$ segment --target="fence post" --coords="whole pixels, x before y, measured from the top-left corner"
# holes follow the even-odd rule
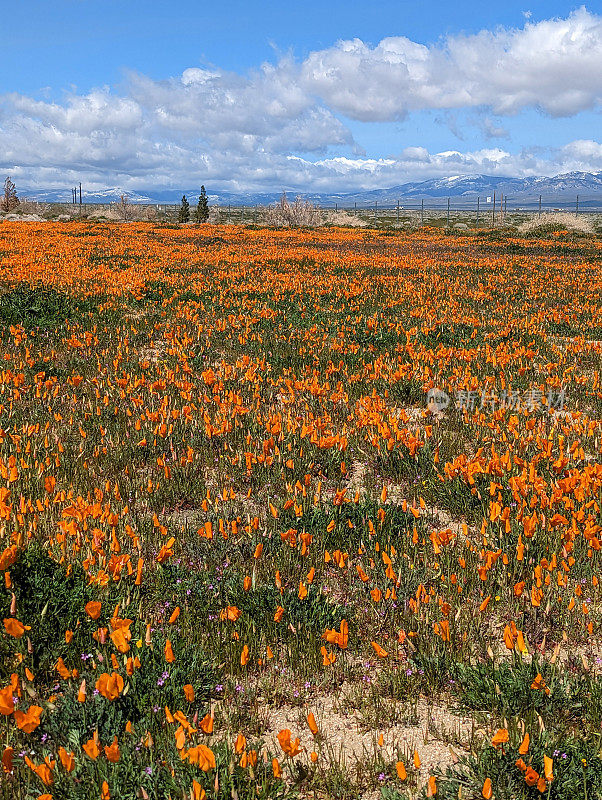
[[[577,216],[579,212],[579,195],[577,195],[576,200],[576,210],[575,212]]]
[[[477,211],[476,226],[478,229],[479,223],[480,201],[480,197],[477,197]]]
[[[450,199],[448,196],[447,203],[447,228],[451,227],[450,226]]]
[[[421,226],[425,225],[424,224],[424,199],[422,199],[421,202]]]

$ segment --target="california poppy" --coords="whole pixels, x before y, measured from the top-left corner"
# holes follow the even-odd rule
[[[15,707],[13,695],[13,687],[9,683],[9,685],[0,690],[0,714],[7,716],[13,713]]]
[[[371,643],[373,648],[375,651],[376,655],[380,658],[384,658],[388,656],[389,655],[387,651],[382,648],[377,642],[373,641]]]
[[[43,709],[36,705],[31,705],[25,714],[22,710],[14,710],[14,718],[18,728],[22,730],[26,733],[32,733],[39,725],[42,712],[43,714]]]
[[[199,725],[205,734],[210,734],[213,732],[214,722],[214,717],[209,713],[200,721]]]
[[[175,657],[172,646],[171,641],[167,638],[164,650],[165,654],[165,658],[168,663],[172,663],[175,661]]]
[[[89,601],[85,607],[86,612],[91,619],[96,620],[99,618],[101,610],[101,603],[98,601]]]
[[[113,743],[109,746],[105,746],[104,750],[107,760],[113,763],[117,763],[120,758],[120,749],[119,749],[117,736],[114,736]]]
[[[288,729],[284,729],[279,732],[277,737],[281,747],[285,754],[290,757],[294,757],[301,751],[299,739],[297,738],[293,741],[291,741],[291,731]]]
[[[496,747],[500,745],[506,744],[509,740],[509,735],[507,729],[499,729],[493,737],[491,741],[492,745]]]
[[[92,737],[82,746],[84,751],[91,759],[95,760],[100,754],[100,750],[98,744],[98,732],[96,731]]]
[[[101,695],[112,701],[116,699],[121,693],[124,687],[124,679],[119,673],[114,672],[109,675],[108,673],[102,673],[98,680],[96,682],[96,688]]]
[[[74,754],[67,751],[63,746],[58,749],[58,754],[62,765],[64,769],[68,772],[72,772],[75,767],[75,761]]]
[[[30,626],[26,626],[18,620],[14,618],[5,618],[3,621],[6,632],[11,636],[18,639],[22,637],[26,630],[31,630]]]

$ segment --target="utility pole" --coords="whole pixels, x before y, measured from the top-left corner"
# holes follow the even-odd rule
[[[378,203],[379,202],[375,201],[374,216],[374,223],[376,227],[377,219],[377,209]]]
[[[476,226],[478,229],[479,223],[480,201],[480,197],[477,197],[477,211]]]
[[[492,217],[492,227],[496,226],[495,225],[495,217],[496,197],[496,193],[494,192],[493,200]]]
[[[81,217],[82,209],[82,190],[81,181],[79,184],[79,214]]]
[[[447,203],[447,228],[451,227],[450,226],[450,199],[448,196]]]
[[[539,198],[539,211],[538,216],[541,217],[542,209],[542,196],[540,193]]]
[[[400,209],[399,198],[397,201],[397,226],[399,226],[399,215]]]
[[[576,202],[576,210],[575,212],[577,216],[579,212],[579,195],[577,195]]]
[[[424,224],[424,199],[422,199],[421,202],[421,226],[425,225]]]

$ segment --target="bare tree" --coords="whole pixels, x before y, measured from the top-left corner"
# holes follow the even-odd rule
[[[322,216],[314,206],[308,201],[298,197],[292,202],[289,202],[285,191],[283,192],[278,204],[268,207],[266,214],[268,224],[279,227],[295,227],[302,226],[307,227],[321,224]]]
[[[123,221],[129,221],[132,217],[132,208],[127,195],[122,193],[117,209],[120,217]]]
[[[2,197],[0,200],[0,206],[1,210],[8,213],[19,205],[19,199],[17,195],[15,185],[12,181],[9,176],[7,176],[4,183],[4,192]]]

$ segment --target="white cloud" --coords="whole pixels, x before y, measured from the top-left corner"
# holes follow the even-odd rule
[[[417,140],[391,158],[371,158],[354,139],[344,118],[374,122],[396,120],[419,109],[436,109],[460,139],[459,110],[469,110],[468,122],[481,130],[483,142],[510,138],[501,118],[533,106],[555,117],[598,108],[602,101],[602,18],[581,8],[567,18],[534,22],[528,19],[522,29],[501,29],[447,38],[433,45],[422,45],[403,37],[389,37],[372,47],[359,39],[338,42],[332,47],[311,53],[301,63],[288,56],[243,75],[214,68],[189,67],[179,76],[159,81],[136,73],[128,74],[121,95],[106,86],[81,95],[72,90],[58,103],[13,93],[0,97],[0,174],[8,171],[29,186],[68,186],[75,180],[85,180],[91,188],[116,184],[130,190],[191,187],[202,182],[233,191],[287,188],[342,191],[362,187],[373,188],[452,174],[549,175],[575,169],[602,170],[602,144],[578,138],[563,147],[513,152],[511,147],[468,148],[431,153]]]
[[[527,107],[539,108],[552,116],[569,116],[581,111],[598,107],[602,100],[602,18],[581,8],[565,19],[551,19],[535,23],[527,20],[523,29],[486,30],[473,35],[449,36],[441,42],[430,46],[417,44],[404,37],[385,38],[373,48],[359,39],[339,42],[331,48],[311,53],[301,67],[302,85],[322,99],[329,107],[354,119],[369,121],[400,119],[413,110],[488,107],[498,114],[514,114]]]

